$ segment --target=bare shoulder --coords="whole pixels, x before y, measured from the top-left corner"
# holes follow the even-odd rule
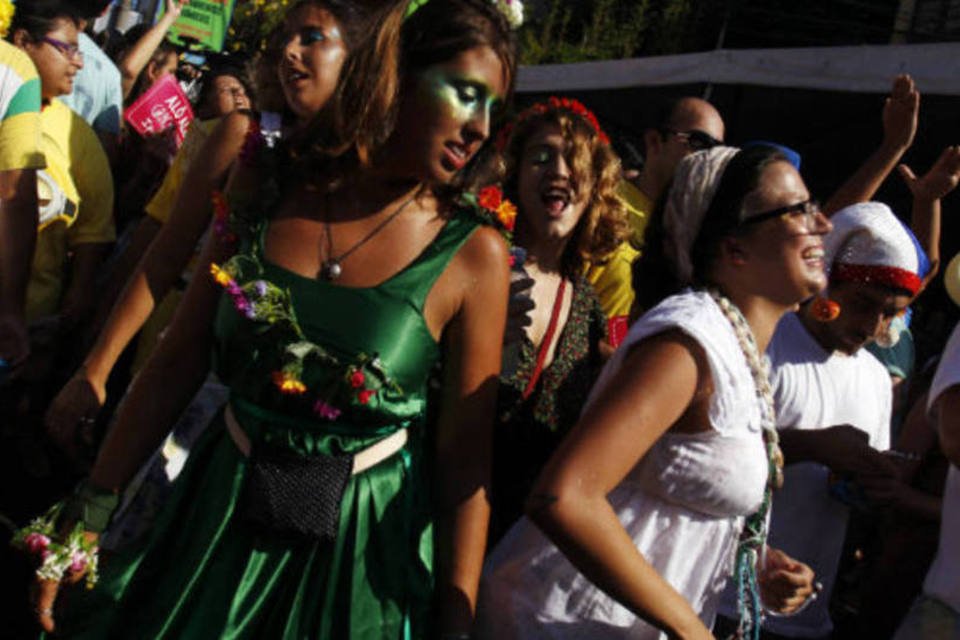
[[[494,229],[490,227],[479,227],[468,239],[458,253],[457,260],[464,269],[480,274],[489,271],[496,273],[506,272],[509,259],[509,252],[504,238]]]

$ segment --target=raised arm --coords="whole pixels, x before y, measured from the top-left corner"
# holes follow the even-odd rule
[[[444,331],[444,385],[438,422],[436,446],[437,460],[436,491],[439,511],[438,534],[438,591],[441,633],[470,633],[487,537],[492,433],[508,292],[508,255],[503,242],[492,229],[480,229],[470,239],[441,278],[463,293],[458,311]]]
[[[147,64],[169,30],[180,16],[184,6],[189,3],[189,0],[166,0],[166,9],[162,16],[126,53],[120,61],[118,66],[121,73],[122,96],[125,100],[130,94],[139,75]]]
[[[675,330],[642,341],[625,359],[612,384],[606,384],[545,467],[528,501],[527,513],[588,579],[637,615],[667,632],[673,638],[713,638],[689,603],[646,561],[622,526],[607,497],[654,444],[684,413],[700,389],[707,388],[704,376],[709,377],[709,366],[702,350],[691,338]]]
[[[907,165],[902,164],[897,167],[913,196],[913,202],[911,226],[917,239],[930,261],[930,271],[924,278],[924,287],[936,276],[940,265],[941,199],[955,189],[960,179],[960,146],[948,146],[941,154],[931,169],[919,179]]]
[[[882,114],[883,128],[883,138],[881,144],[849,179],[839,187],[824,205],[823,210],[828,216],[849,205],[870,200],[913,142],[917,127],[920,96],[911,77],[905,74],[895,77],[890,95],[885,101]]]
[[[249,123],[249,115],[234,112],[218,125],[185,176],[171,219],[159,232],[120,296],[83,365],[55,399],[47,416],[47,426],[53,438],[65,445],[72,442],[77,422],[84,417],[92,417],[104,403],[106,382],[119,356],[142,326],[156,305],[175,283],[192,255],[197,242],[211,220],[211,192],[220,186],[242,147]]]

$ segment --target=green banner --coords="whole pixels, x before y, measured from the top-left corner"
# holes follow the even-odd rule
[[[181,15],[171,29],[169,37],[175,44],[183,44],[183,37],[194,38],[200,42],[205,49],[218,52],[222,51],[236,0],[191,0],[189,4],[183,7]],[[161,16],[164,9],[161,5]]]

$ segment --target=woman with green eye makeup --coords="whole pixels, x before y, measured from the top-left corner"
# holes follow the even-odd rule
[[[515,363],[505,355],[498,396],[498,420],[494,428],[494,456],[490,542],[493,546],[523,514],[523,502],[544,464],[575,421],[604,362],[601,346],[606,338],[606,320],[590,285],[582,276],[584,262],[604,258],[626,234],[625,210],[617,194],[620,163],[592,113],[577,101],[555,98],[534,105],[521,113],[498,141],[503,147],[505,194],[518,205],[514,244],[525,252],[523,270],[528,280],[515,280],[506,348],[520,349]]]
[[[462,637],[470,633],[486,538],[490,441],[507,297],[508,253],[499,233],[481,223],[454,188],[490,131],[493,108],[510,97],[515,71],[513,40],[506,18],[487,0],[438,0],[421,6],[401,24],[397,72],[379,78],[363,73],[352,81],[399,87],[393,133],[354,144],[340,162],[329,162],[330,152],[343,146],[336,129],[321,126],[372,109],[372,97],[352,103],[339,89],[311,123],[277,149],[255,145],[244,153],[233,179],[244,192],[221,203],[213,232],[173,323],[126,396],[88,479],[65,504],[58,532],[76,523],[93,539],[110,514],[112,500],[159,442],[211,367],[230,389],[229,403],[194,448],[147,541],[102,560],[100,583],[92,592],[76,593],[58,621],[68,637],[137,637],[388,638]],[[312,67],[289,47],[330,43],[313,30],[294,29],[287,42],[292,58],[281,64],[281,81],[291,106],[314,99]],[[35,604],[40,621],[50,630],[58,582],[41,579]],[[440,366],[444,390],[428,404],[427,380]],[[387,64],[384,56],[343,62],[345,73],[365,64]],[[460,87],[463,95],[437,86],[437,77]],[[67,568],[64,583],[84,573]],[[480,108],[457,109],[476,98]]]

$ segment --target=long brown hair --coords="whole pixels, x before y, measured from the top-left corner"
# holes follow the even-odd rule
[[[302,0],[290,10],[295,11],[305,6],[319,6],[333,14],[342,30],[348,51],[334,94],[309,124],[286,144],[287,157],[297,169],[296,178],[333,185],[346,172],[369,164],[373,151],[388,138],[393,126],[399,82],[399,52],[400,30],[407,4],[406,0]]]

